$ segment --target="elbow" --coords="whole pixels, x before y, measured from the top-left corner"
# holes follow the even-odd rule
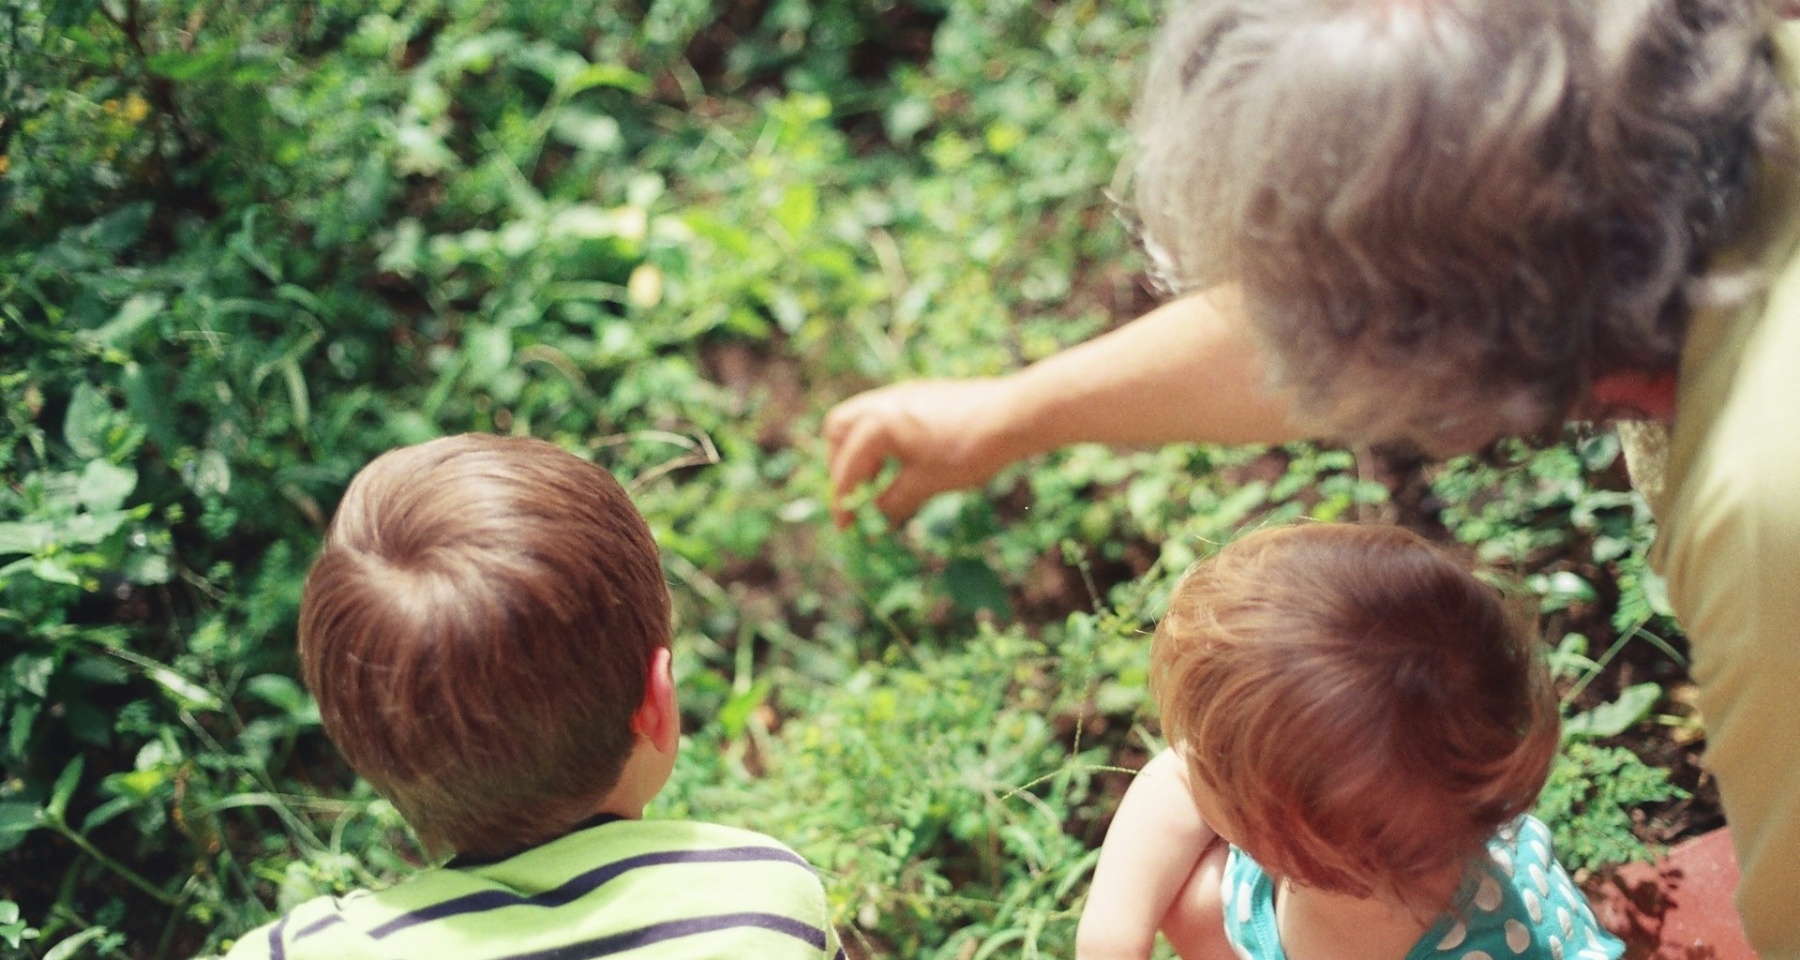
[[[1151,954],[1154,939],[1135,936],[1091,919],[1085,913],[1077,929],[1075,948],[1077,960],[1148,960]]]

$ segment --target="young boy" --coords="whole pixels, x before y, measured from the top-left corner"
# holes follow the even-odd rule
[[[819,878],[801,857],[767,836],[713,824],[640,820],[645,805],[667,783],[680,743],[679,715],[670,666],[670,608],[656,544],[624,490],[605,470],[542,441],[467,434],[391,451],[362,470],[348,488],[306,584],[298,632],[303,671],[329,734],[352,767],[393,803],[431,851],[455,853],[450,861],[384,889],[310,901],[237,941],[230,960],[560,958],[833,960],[842,957]]]

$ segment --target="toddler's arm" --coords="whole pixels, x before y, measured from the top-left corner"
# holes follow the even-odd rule
[[[1146,960],[1151,954],[1156,932],[1217,834],[1200,816],[1188,788],[1186,765],[1174,750],[1166,750],[1147,763],[1124,794],[1104,842],[1077,932],[1077,960]]]

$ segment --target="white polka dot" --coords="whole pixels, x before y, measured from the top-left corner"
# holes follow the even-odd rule
[[[1534,864],[1529,867],[1530,876],[1539,893],[1547,896],[1550,891],[1550,885],[1548,877],[1541,868]]]
[[[1531,944],[1531,937],[1529,931],[1524,924],[1515,919],[1508,919],[1504,926],[1506,943],[1513,953],[1522,954]]]
[[[1239,923],[1249,923],[1251,918],[1252,910],[1252,906],[1251,897],[1247,895],[1249,891],[1244,891],[1245,895],[1237,898],[1237,915]]]
[[[1543,842],[1535,839],[1530,841],[1529,845],[1538,860],[1545,863],[1551,862],[1551,859],[1548,848]]]
[[[1531,918],[1534,923],[1541,923],[1543,919],[1543,908],[1540,899],[1533,891],[1527,889],[1522,891],[1522,899]]]
[[[1562,941],[1558,938],[1553,936],[1549,938],[1550,952],[1553,960],[1563,960],[1564,954],[1564,947]]]
[[[1503,849],[1496,848],[1492,852],[1492,859],[1509,878],[1513,875],[1513,864],[1511,856]]]
[[[1437,949],[1441,951],[1451,951],[1460,945],[1466,937],[1467,930],[1463,922],[1457,921],[1438,944]]]
[[[1565,907],[1558,907],[1557,912],[1558,921],[1563,931],[1565,936],[1569,935],[1573,933],[1573,918],[1569,910]]]
[[[1484,875],[1481,879],[1474,899],[1475,905],[1485,912],[1492,912],[1498,909],[1502,901],[1502,896],[1500,888],[1496,880],[1491,876]]]
[[[1480,950],[1472,950],[1462,955],[1462,960],[1494,960],[1489,954]]]

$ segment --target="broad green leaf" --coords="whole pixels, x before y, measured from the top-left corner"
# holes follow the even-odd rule
[[[42,702],[36,699],[28,699],[14,704],[12,712],[7,728],[7,751],[13,756],[23,756],[27,750],[36,719],[41,710]]]
[[[63,546],[88,546],[102,543],[119,530],[133,515],[132,511],[120,510],[112,510],[102,513],[84,513],[71,518],[57,527],[57,539]]]
[[[56,657],[44,655],[20,655],[10,660],[9,669],[13,685],[17,688],[40,698],[46,695],[50,679],[54,675],[57,663]]]
[[[68,696],[61,698],[62,712],[58,718],[66,731],[78,742],[92,747],[105,748],[111,746],[115,715],[78,691],[72,691]]]
[[[242,685],[245,692],[289,715],[303,714],[312,709],[311,700],[302,686],[290,677],[277,674],[262,674],[249,679]]]
[[[445,145],[441,137],[425,126],[410,123],[399,126],[395,141],[398,151],[395,161],[395,173],[401,175],[415,174],[429,176],[435,176],[460,165],[455,152]]]
[[[65,416],[63,431],[65,441],[76,455],[85,459],[98,459],[106,453],[105,432],[113,410],[106,398],[89,383],[83,382],[75,389]]]
[[[16,801],[0,802],[0,852],[10,850],[18,846],[29,832],[44,825],[41,808],[35,803]]]
[[[51,541],[52,524],[44,522],[8,522],[0,524],[0,555],[25,553],[30,554],[35,553]]]
[[[169,766],[155,766],[150,768],[137,770],[108,776],[103,783],[104,787],[118,797],[134,802],[146,799],[169,780]]]
[[[84,239],[90,242],[95,249],[110,254],[122,253],[140,240],[145,232],[156,205],[148,201],[142,201],[125,206],[95,222],[83,231]]]
[[[39,579],[51,583],[58,583],[73,586],[81,586],[81,579],[78,573],[71,568],[59,557],[41,557],[30,560],[28,569]]]
[[[154,293],[140,293],[129,298],[120,308],[113,318],[99,328],[93,331],[92,336],[108,346],[121,347],[140,327],[164,311],[168,301],[163,295]]]
[[[89,462],[83,471],[77,490],[77,497],[89,510],[95,513],[118,510],[136,486],[138,477],[134,467],[119,466],[103,459],[97,459]]]
[[[1012,616],[1010,598],[1004,583],[988,564],[978,559],[964,557],[951,561],[944,571],[943,578],[947,592],[958,607],[968,613],[974,613],[985,609],[1003,618]]]
[[[84,684],[120,685],[129,682],[132,675],[113,658],[104,656],[85,655],[74,658],[66,668],[71,676]]]
[[[622,140],[619,122],[610,116],[571,109],[560,110],[552,124],[551,132],[559,141],[582,150],[601,152],[614,150],[621,144]]]
[[[1622,691],[1616,700],[1598,706],[1568,719],[1563,726],[1564,737],[1602,739],[1620,734],[1647,716],[1661,695],[1661,686],[1653,681],[1630,686]]]
[[[43,825],[40,807],[34,803],[19,801],[0,802],[0,837],[27,832]]]
[[[513,337],[511,330],[497,326],[486,326],[473,329],[466,336],[464,349],[471,360],[471,374],[478,382],[487,383],[510,366],[512,357]]]

